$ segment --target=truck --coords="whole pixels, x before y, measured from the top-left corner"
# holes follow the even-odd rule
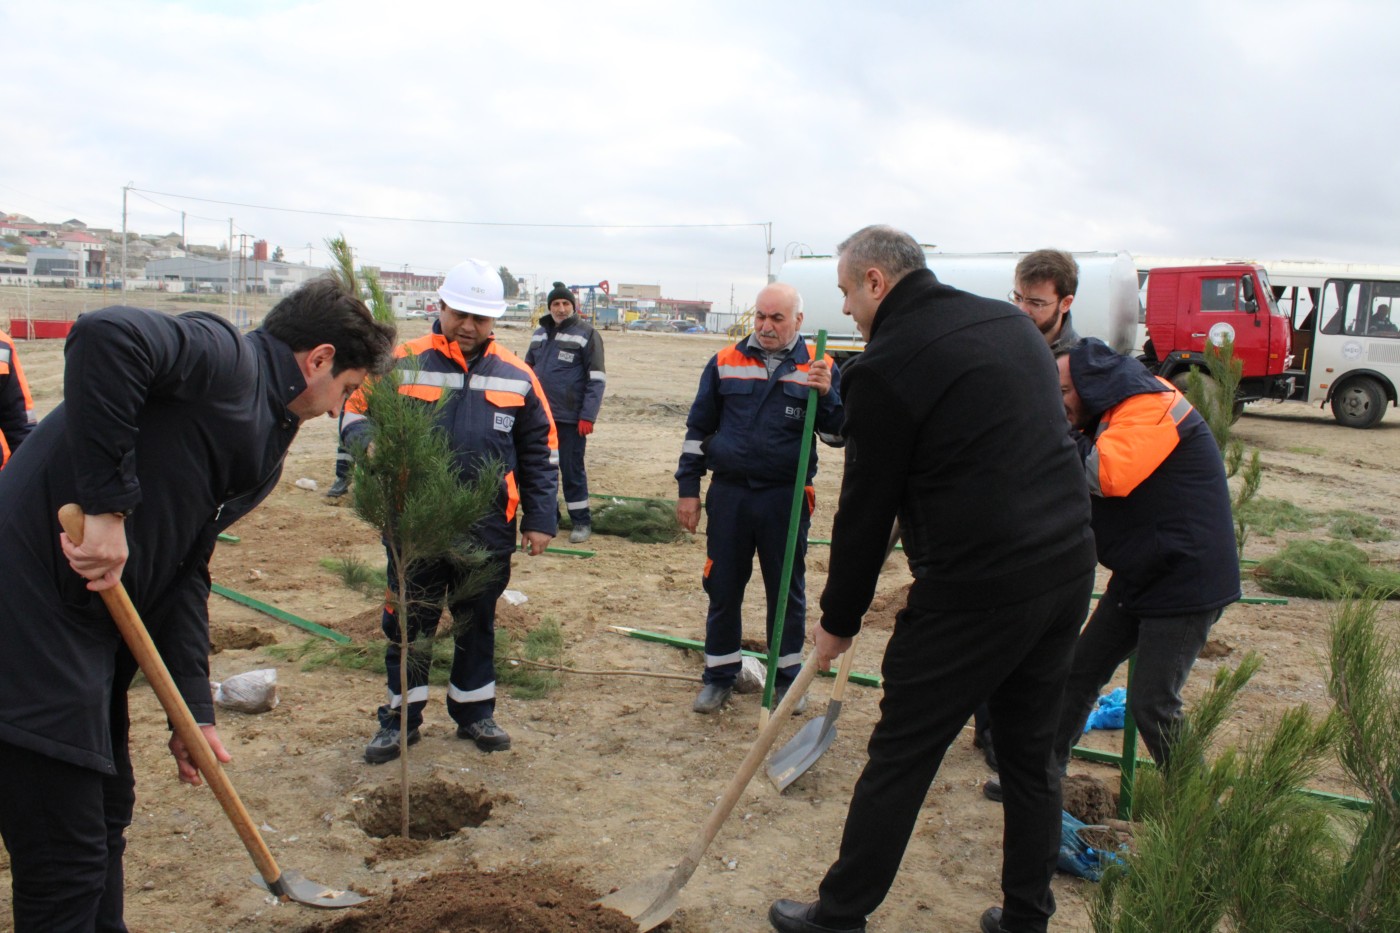
[[[1071,311],[1074,328],[1082,336],[1098,336],[1121,354],[1135,350],[1141,309],[1138,274],[1131,255],[1124,251],[1073,252],[1080,269],[1080,282]],[[842,313],[843,298],[837,286],[836,259],[830,256],[803,256],[786,261],[780,270],[777,280],[795,286],[804,299],[802,332],[810,337],[823,328],[828,331],[827,349],[838,359],[860,352],[865,345],[851,318]],[[927,264],[941,282],[984,297],[1006,300],[1014,284],[1014,269],[1025,252],[947,253],[926,250]]]
[[[1400,374],[1400,332],[1390,320],[1390,310],[1400,298],[1400,276],[1384,277],[1295,275],[1273,283],[1264,267],[1254,262],[1150,269],[1147,278],[1146,320],[1148,335],[1139,358],[1157,374],[1184,388],[1190,369],[1205,370],[1205,344],[1222,345],[1228,337],[1243,368],[1236,411],[1246,402],[1269,399],[1329,405],[1338,424],[1361,429],[1373,427],[1383,418],[1387,404],[1395,405]]]

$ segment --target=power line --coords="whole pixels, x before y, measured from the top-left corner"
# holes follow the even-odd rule
[[[237,202],[134,188],[130,190],[168,197],[235,207],[299,214],[333,217],[347,219],[462,226],[585,229],[677,229],[767,227],[767,222],[674,224],[583,224],[506,222],[451,220],[373,215],[293,208]]]

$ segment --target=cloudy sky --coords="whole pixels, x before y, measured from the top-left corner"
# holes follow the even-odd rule
[[[143,233],[178,232],[183,209],[191,241],[223,244],[229,227],[283,247],[291,259],[324,263],[323,240],[343,231],[365,263],[438,272],[467,257],[481,257],[539,281],[659,283],[667,296],[748,305],[768,270],[765,224],[772,224],[772,271],[799,249],[824,253],[865,223],[892,223],[947,251],[1017,250],[1049,245],[1146,253],[1400,263],[1400,5],[1392,2],[877,2],[445,2],[362,0],[77,3],[0,4],[7,81],[0,152],[0,211],[120,228],[123,185],[131,184],[129,227]]]

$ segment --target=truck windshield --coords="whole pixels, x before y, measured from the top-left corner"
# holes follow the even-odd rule
[[[1261,268],[1257,270],[1259,281],[1262,286],[1262,290],[1256,293],[1262,297],[1266,304],[1268,313],[1272,315],[1282,316],[1283,314],[1275,300],[1274,292],[1265,269]]]

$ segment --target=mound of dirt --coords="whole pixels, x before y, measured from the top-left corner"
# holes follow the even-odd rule
[[[353,910],[331,922],[307,928],[306,933],[522,933],[635,933],[636,925],[624,915],[593,903],[597,896],[560,871],[544,869],[534,871],[487,873],[467,870],[429,875],[409,885],[396,887],[389,897],[375,899],[369,907]]]
[[[1062,783],[1063,809],[1081,822],[1092,825],[1104,824],[1107,820],[1117,817],[1118,797],[1103,781],[1088,775],[1071,775],[1064,778]]]
[[[278,643],[278,638],[274,633],[255,626],[232,623],[221,623],[211,622],[210,629],[211,654],[216,654],[225,650],[250,649]]]

